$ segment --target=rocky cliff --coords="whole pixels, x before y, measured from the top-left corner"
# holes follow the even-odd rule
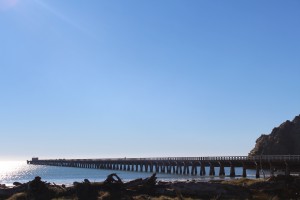
[[[300,155],[300,115],[294,118],[294,120],[290,121],[289,120],[283,123],[278,127],[274,128],[270,134],[268,135],[262,135],[256,140],[256,144],[254,148],[249,154],[250,155]]]

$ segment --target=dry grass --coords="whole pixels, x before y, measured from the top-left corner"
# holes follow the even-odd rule
[[[139,196],[137,196],[132,199],[137,200],[193,200],[192,198],[188,198],[176,197],[169,197],[165,196],[155,197],[147,197],[143,195]]]
[[[101,191],[100,193],[99,191],[99,198],[98,199],[102,200],[111,199],[111,196],[109,192],[105,192]]]
[[[18,193],[16,194],[15,194],[6,200],[27,200],[27,194],[25,193]]]
[[[237,185],[240,186],[249,186],[255,183],[262,182],[265,180],[261,179],[253,179],[241,178],[239,179],[227,180],[220,182],[223,184]]]

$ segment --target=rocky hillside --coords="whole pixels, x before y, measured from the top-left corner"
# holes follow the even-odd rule
[[[278,127],[274,128],[272,131],[269,135],[262,135],[256,140],[256,144],[254,148],[249,154],[250,155],[262,155],[260,154],[267,155],[296,155],[294,154],[300,155],[300,115],[294,118],[294,120],[290,121],[289,120],[283,123]]]

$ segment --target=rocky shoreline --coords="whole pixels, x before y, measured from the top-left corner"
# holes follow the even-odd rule
[[[259,179],[247,179],[245,178],[229,180],[221,180],[205,182],[190,181],[180,182],[167,182],[157,181],[156,174],[144,179],[136,179],[125,183],[115,174],[110,174],[104,182],[91,182],[86,179],[82,182],[74,182],[72,186],[58,185],[54,183],[49,183],[42,181],[40,177],[37,177],[33,180],[26,183],[14,183],[14,187],[7,187],[4,185],[0,185],[0,199],[19,200],[47,200],[56,199],[60,200],[69,199],[87,200],[106,199],[120,199],[129,200],[134,199],[138,200],[151,199],[155,200],[166,199],[255,199],[300,199],[300,177],[287,176],[279,175],[275,177],[271,177],[265,180]]]

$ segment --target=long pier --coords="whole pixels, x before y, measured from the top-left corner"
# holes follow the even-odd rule
[[[85,168],[104,169],[129,171],[150,172],[176,174],[187,174],[205,176],[205,175],[216,176],[215,169],[217,166],[219,170],[218,176],[225,176],[225,167],[230,168],[228,176],[232,177],[236,177],[235,168],[238,167],[242,167],[242,174],[239,176],[247,177],[247,169],[256,169],[256,178],[259,178],[261,170],[270,170],[270,174],[273,175],[275,171],[284,171],[286,175],[289,175],[291,171],[300,171],[300,155],[263,155],[261,156],[226,156],[204,157],[167,157],[145,158],[117,158],[95,159],[44,159],[32,158],[32,160],[27,160],[27,164],[38,165]],[[208,175],[205,167],[209,167]]]

